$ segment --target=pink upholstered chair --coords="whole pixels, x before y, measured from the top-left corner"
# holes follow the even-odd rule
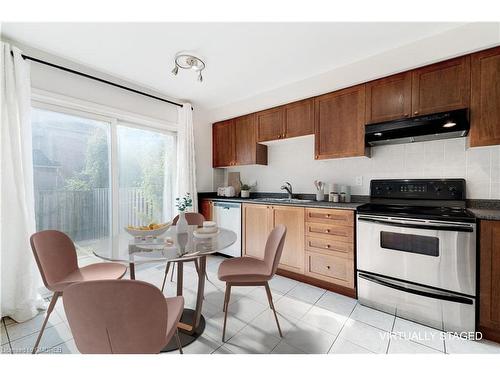
[[[73,242],[67,235],[59,231],[53,230],[45,230],[32,235],[30,239],[31,247],[45,287],[54,293],[46,313],[46,317],[44,321],[32,352],[36,353],[37,349],[50,315],[58,299],[63,293],[68,286],[76,282],[94,280],[113,279],[119,279],[125,274],[127,269],[124,265],[113,263],[98,263],[79,268],[77,260],[76,250]]]
[[[100,280],[73,284],[65,290],[63,299],[64,307],[73,336],[77,347],[80,352],[86,354],[138,354],[159,353],[170,341],[175,334],[180,353],[182,353],[182,347],[179,338],[177,327],[183,311],[184,305],[184,297],[165,298],[158,288],[148,283],[135,280]]]
[[[203,226],[203,222],[206,220],[202,214],[193,212],[186,212],[185,215],[188,225],[196,225],[200,227]],[[166,280],[170,267],[171,262],[167,262],[164,278],[162,285],[161,291],[163,292]],[[198,264],[196,259],[192,259],[187,261],[193,261],[195,265],[196,270],[198,273]],[[173,225],[176,225],[179,219],[179,214],[172,221]],[[173,277],[175,268],[175,262],[172,267],[171,279],[169,280],[173,281]]]
[[[278,225],[272,231],[268,237],[265,248],[264,259],[258,259],[251,257],[242,257],[225,260],[220,264],[218,272],[218,278],[226,283],[225,295],[223,309],[225,313],[224,319],[222,340],[224,343],[228,308],[232,286],[264,286],[266,291],[270,307],[273,311],[280,336],[283,337],[274,305],[272,299],[272,295],[269,286],[268,281],[272,279],[277,269],[282,253],[286,235],[286,227],[283,225]]]

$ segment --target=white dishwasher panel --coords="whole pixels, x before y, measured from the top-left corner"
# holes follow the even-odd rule
[[[229,247],[218,252],[233,257],[241,257],[242,253],[241,246],[241,203],[223,202],[214,202],[213,211],[214,220],[219,227],[233,231],[237,234],[237,239],[235,243]]]

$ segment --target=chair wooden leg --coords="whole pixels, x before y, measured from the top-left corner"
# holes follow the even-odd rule
[[[272,296],[270,288],[267,282],[266,281],[265,286],[267,295],[270,307],[273,311],[276,322],[281,339],[283,337],[282,332],[280,326],[275,308],[272,300]]]
[[[179,335],[179,331],[177,328],[175,334],[177,344],[179,349],[180,354],[183,354],[183,351]]]
[[[173,282],[174,273],[175,269],[175,264],[176,266],[175,262],[172,266],[172,271],[170,281]]]
[[[200,273],[197,259],[195,259],[194,262],[196,271],[199,276],[199,272]]]
[[[170,267],[170,262],[167,262],[166,266],[165,273],[162,285],[161,291],[163,292],[164,290],[164,288],[167,277]]]
[[[33,349],[32,354],[35,354],[37,350],[45,328],[51,313],[53,310],[59,297],[62,293],[60,292],[54,292],[52,299],[47,310],[45,319],[43,323],[40,331],[34,346]]]
[[[227,320],[228,306],[230,298],[231,289],[231,285],[230,283],[226,283],[226,289],[225,294],[224,305],[223,309],[225,314],[224,315],[223,330],[222,341],[225,342],[225,338],[226,324]]]

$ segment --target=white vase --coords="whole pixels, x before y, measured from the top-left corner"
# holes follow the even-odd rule
[[[183,212],[179,212],[179,218],[176,224],[176,229],[177,233],[187,233],[188,231],[188,223],[185,216],[185,212],[181,211]]]

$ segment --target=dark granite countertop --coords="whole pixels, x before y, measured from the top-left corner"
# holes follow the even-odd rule
[[[231,197],[232,198],[224,197],[219,197],[214,193],[199,193],[199,199],[209,199],[215,201],[240,203],[259,204],[279,205],[312,208],[323,208],[342,209],[355,210],[360,206],[367,202],[368,197],[362,196],[351,196],[351,203],[337,203],[325,201],[301,202],[266,201],[261,200],[261,198],[283,198],[287,196],[279,193],[252,193],[251,198]],[[298,194],[293,196],[300,199],[305,199],[314,200],[315,196],[311,194]]]
[[[482,200],[467,200],[467,208],[475,215],[477,219],[484,220],[500,220],[500,200],[486,200],[480,199]]]

